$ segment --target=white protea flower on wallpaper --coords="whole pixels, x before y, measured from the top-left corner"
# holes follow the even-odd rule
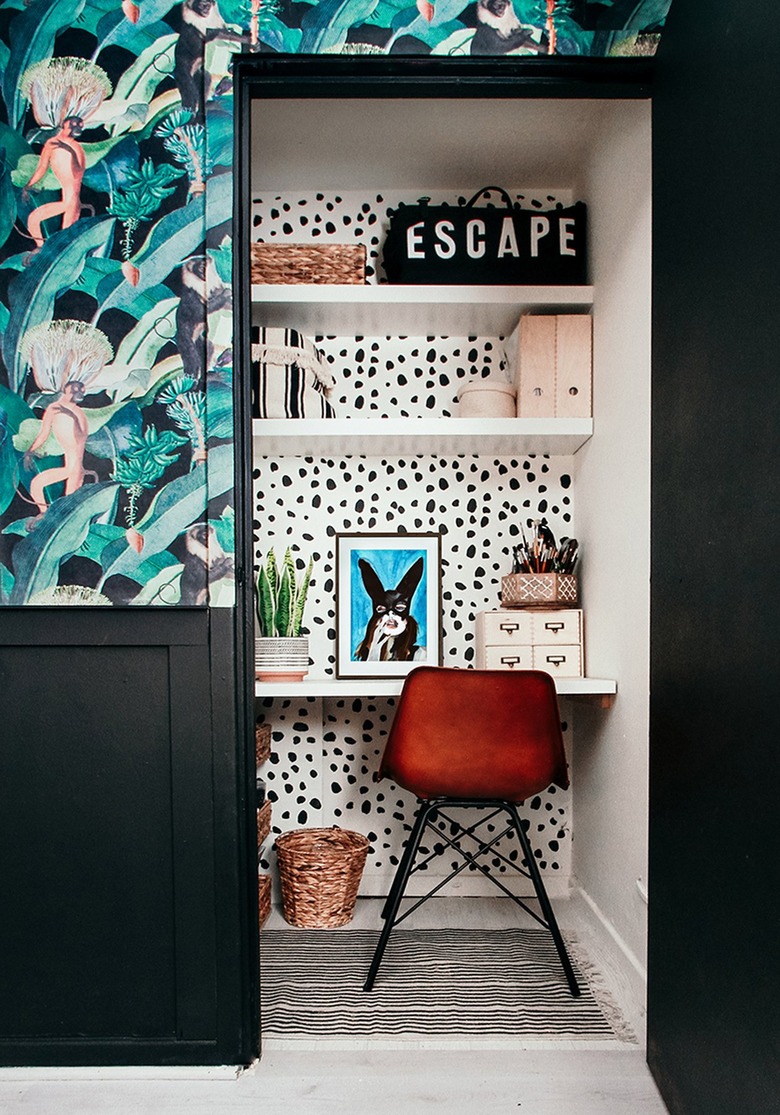
[[[72,57],[62,57],[43,60],[28,68],[22,76],[20,83],[20,91],[30,102],[35,119],[41,127],[60,128],[68,117],[77,117],[84,122],[112,92],[111,82],[103,69],[87,59]]]
[[[86,392],[102,390],[105,385],[101,376],[105,367],[113,358],[113,349],[106,335],[98,328],[82,321],[67,319],[58,319],[36,325],[26,332],[21,341],[21,355],[31,369],[36,383],[42,392],[62,392],[68,383],[80,382]]]

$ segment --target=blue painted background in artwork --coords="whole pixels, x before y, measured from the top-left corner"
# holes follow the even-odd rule
[[[422,647],[427,647],[427,599],[428,555],[424,549],[372,548],[367,549],[357,548],[350,551],[350,604],[351,608],[350,645],[354,651],[364,637],[373,612],[372,601],[365,588],[358,563],[362,558],[371,565],[384,588],[390,591],[396,587],[416,560],[423,558],[423,574],[411,601],[409,614],[416,620],[418,627],[417,643]]]

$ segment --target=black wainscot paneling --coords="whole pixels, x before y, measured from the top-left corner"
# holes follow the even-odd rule
[[[0,1058],[4,1064],[155,1063],[206,1063],[239,1056],[236,1024],[219,1020],[220,986],[235,980],[236,959],[224,955],[241,937],[219,910],[218,897],[235,890],[235,870],[216,880],[215,851],[233,822],[215,807],[213,774],[218,769],[230,785],[233,820],[236,808],[234,747],[224,746],[222,761],[213,755],[209,612],[202,610],[65,609],[9,609],[0,614],[0,691],[2,695],[0,766],[0,873],[3,915],[0,919]],[[232,692],[230,670],[221,673]],[[233,922],[239,908],[233,892]],[[228,843],[235,860],[235,836]]]

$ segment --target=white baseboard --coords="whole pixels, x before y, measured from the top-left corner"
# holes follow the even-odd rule
[[[615,927],[595,902],[573,879],[571,896],[565,919],[565,926],[581,943],[582,947],[601,974],[608,987],[630,1024],[640,1045],[644,1048],[646,1041],[646,1019],[647,975],[645,965],[628,946]]]

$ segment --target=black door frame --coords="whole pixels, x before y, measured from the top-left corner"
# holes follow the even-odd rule
[[[648,99],[651,94],[652,59],[644,58],[441,58],[392,56],[364,58],[360,56],[237,54],[232,64],[235,92],[233,251],[235,405],[236,497],[236,548],[239,656],[248,664],[254,662],[254,627],[252,509],[253,485],[249,326],[251,319],[249,251],[251,227],[249,211],[250,194],[251,107],[253,100],[283,98],[463,98]],[[256,1026],[256,1048],[260,1049],[260,998],[259,961],[255,951],[251,958],[250,999],[252,1006],[252,1027]],[[243,687],[237,678],[239,701],[244,700],[244,728],[255,722],[253,671],[246,669]],[[253,770],[247,762],[245,799],[249,804],[247,826],[255,827]],[[246,885],[255,891],[254,864],[250,864]]]

